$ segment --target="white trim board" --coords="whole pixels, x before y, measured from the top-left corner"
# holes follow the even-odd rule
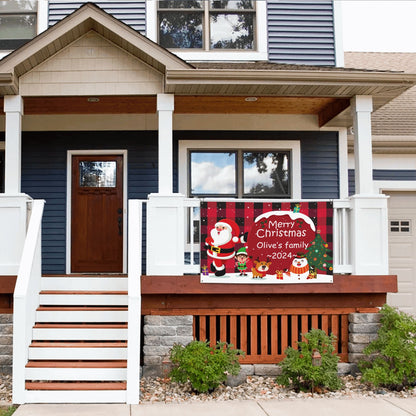
[[[374,191],[381,194],[385,191],[416,191],[416,181],[402,181],[376,180],[378,181],[373,181],[374,183]]]
[[[72,169],[72,156],[81,155],[123,155],[123,268],[122,272],[127,274],[127,200],[128,202],[127,193],[128,189],[127,184],[127,167],[128,161],[127,157],[128,153],[126,149],[109,149],[97,150],[67,150],[67,195],[66,230],[66,273],[71,275],[71,207],[72,175],[71,176]]]
[[[255,150],[289,150],[291,153],[291,186],[292,192],[291,199],[301,199],[301,165],[300,140],[275,140],[271,141],[267,140],[192,140],[179,140],[179,161],[178,165],[179,177],[179,192],[188,196],[188,151],[193,149],[198,150],[230,150],[228,149],[236,150],[240,149]]]

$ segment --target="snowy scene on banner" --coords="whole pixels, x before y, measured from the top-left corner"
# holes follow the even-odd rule
[[[332,247],[333,241],[333,209],[332,202],[322,202],[275,203],[247,202],[202,202],[201,207],[201,283],[243,283],[264,284],[299,283],[331,283],[333,274]]]

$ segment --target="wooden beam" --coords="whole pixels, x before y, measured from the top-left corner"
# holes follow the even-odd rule
[[[277,284],[206,284],[200,283],[200,275],[187,275],[185,276],[142,276],[142,295],[161,294],[271,294],[330,294],[358,294],[393,293],[397,292],[397,276],[393,275],[368,276],[346,275],[333,275],[333,283]]]
[[[13,294],[17,277],[18,276],[14,276],[2,275],[4,276],[0,276],[0,294]]]
[[[322,109],[318,112],[319,127],[323,126],[343,111],[349,107],[350,103],[350,99],[339,99],[329,103]]]

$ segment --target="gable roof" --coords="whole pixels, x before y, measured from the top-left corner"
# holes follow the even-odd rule
[[[170,52],[104,11],[93,3],[86,3],[77,10],[21,47],[0,60],[0,95],[18,93],[18,78],[35,67],[85,34],[92,30],[160,72],[165,73],[166,69],[183,69],[192,68],[192,66]]]

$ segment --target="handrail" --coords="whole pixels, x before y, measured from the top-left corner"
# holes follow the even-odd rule
[[[17,277],[14,294],[13,333],[13,403],[20,404],[25,403],[25,366],[28,360],[28,351],[29,345],[32,340],[32,329],[35,322],[36,309],[39,305],[39,295],[41,283],[41,229],[43,212],[45,200],[33,200],[32,211],[24,245]]]
[[[143,205],[144,201],[136,200],[129,200],[128,207],[128,332],[127,355],[127,389],[126,398],[127,404],[138,404],[140,399],[140,353],[141,307],[141,290],[142,258],[142,221]]]

